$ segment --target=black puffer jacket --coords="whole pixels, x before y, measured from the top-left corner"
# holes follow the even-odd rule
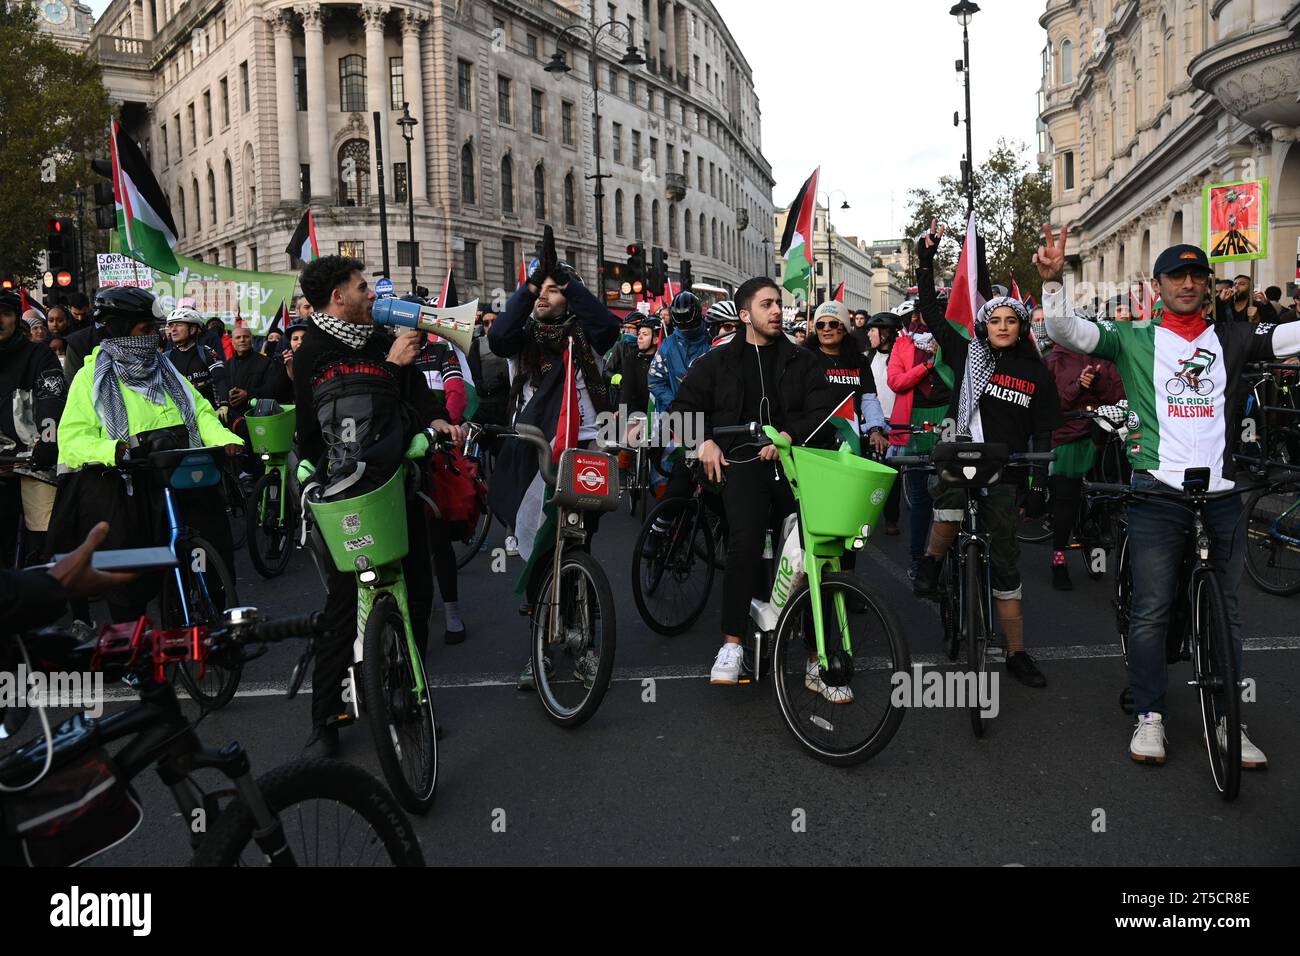
[[[57,461],[57,445],[55,433],[65,405],[67,386],[58,357],[47,344],[33,342],[16,333],[0,344],[0,454],[9,455],[33,450],[33,472],[52,471]]]

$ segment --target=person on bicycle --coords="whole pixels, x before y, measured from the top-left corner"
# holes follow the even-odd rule
[[[229,419],[229,395],[230,383],[224,357],[200,341],[204,334],[204,321],[196,309],[182,304],[171,311],[167,319],[166,332],[171,344],[167,357],[180,374],[187,379],[218,412],[223,424]]]
[[[1213,274],[1204,249],[1186,243],[1169,247],[1157,257],[1152,272],[1158,284],[1163,313],[1150,323],[1088,323],[1070,313],[1062,285],[1068,227],[1061,227],[1059,238],[1044,224],[1045,245],[1039,247],[1034,260],[1043,281],[1043,300],[1049,332],[1056,342],[1081,353],[1115,362],[1129,403],[1128,457],[1134,469],[1132,487],[1181,490],[1187,468],[1208,467],[1211,475],[1209,492],[1234,488],[1233,448],[1240,433],[1244,364],[1300,353],[1300,324],[1207,322],[1202,309]],[[1164,720],[1168,682],[1166,633],[1194,516],[1175,500],[1135,499],[1128,504],[1129,551],[1133,582],[1127,646],[1127,670],[1138,718],[1129,746],[1131,759],[1146,764],[1163,764],[1166,756]],[[1201,512],[1213,542],[1210,559],[1219,569],[1239,675],[1242,653],[1238,590],[1244,565],[1245,529],[1240,498],[1229,496],[1208,502]],[[1216,365],[1197,378],[1198,390],[1173,388],[1188,381],[1185,366],[1191,356],[1208,353],[1218,358]],[[1241,750],[1243,769],[1267,766],[1265,754],[1250,741],[1242,723]],[[1226,751],[1226,737],[1221,723],[1218,745]]]
[[[1061,422],[1060,403],[1054,380],[1030,337],[1030,314],[1021,302],[1008,296],[997,296],[984,303],[975,320],[974,337],[968,341],[946,318],[935,297],[933,262],[943,232],[932,224],[930,232],[917,241],[920,312],[954,372],[953,397],[948,414],[955,420],[957,439],[1005,444],[1013,454],[1030,451],[1031,439],[1036,449],[1049,449],[1050,434]],[[1007,645],[1007,671],[1028,687],[1045,687],[1046,679],[1024,648],[1021,577],[1017,566],[1019,554],[1016,533],[1018,519],[1015,484],[1004,483],[988,488],[980,506],[980,515],[989,534],[992,589],[996,616]],[[965,496],[960,488],[940,488],[935,480],[930,491],[934,500],[934,517],[926,553],[918,567],[913,589],[918,596],[938,599],[942,561],[955,540],[964,516]],[[1045,507],[1046,474],[1034,474],[1025,510],[1030,517],[1041,515]]]
[[[0,413],[0,455],[30,459],[21,463],[0,463],[0,549],[0,567],[12,562],[17,566],[43,555],[46,534],[55,497],[57,450],[56,432],[66,399],[66,382],[56,353],[45,344],[26,339],[20,326],[21,299],[16,293],[0,293]],[[25,527],[24,555],[16,555],[20,515]]]
[[[425,377],[415,367],[421,336],[412,330],[395,338],[372,323],[371,306],[375,297],[366,280],[362,261],[332,254],[313,261],[304,268],[299,280],[305,295],[317,308],[293,357],[296,422],[296,448],[301,459],[316,463],[315,480],[321,482],[324,499],[356,497],[381,488],[403,464],[406,449],[413,437],[429,426],[460,441],[460,430],[446,421],[444,404],[429,390]],[[331,756],[338,751],[337,716],[343,713],[342,682],[351,661],[357,610],[355,574],[340,571],[327,559],[327,594],[313,672],[312,733],[305,748]],[[410,548],[403,562],[412,631],[420,654],[425,654],[433,596],[433,578],[422,502],[408,498],[406,520]]]
[[[734,300],[724,299],[717,302],[710,308],[706,316],[709,327],[709,337],[713,347],[720,345],[735,333],[740,324],[736,307]]]
[[[223,426],[213,407],[158,349],[158,332],[164,316],[158,300],[146,290],[128,287],[102,288],[96,297],[93,316],[104,335],[73,380],[58,429],[60,483],[54,505],[49,535],[51,552],[74,549],[99,522],[106,519],[112,527],[103,544],[111,548],[154,547],[166,541],[166,526],[158,475],[145,471],[125,472],[116,467],[128,458],[142,458],[152,451],[222,446],[229,457],[240,453],[243,441]],[[175,499],[185,523],[212,544],[229,567],[233,567],[233,542],[220,487],[175,491]],[[160,577],[152,573],[105,595],[112,622],[138,619],[160,586]]]
[[[571,266],[557,258],[552,227],[546,226],[536,267],[514,294],[486,336],[492,353],[510,359],[512,374],[510,405],[512,421],[538,426],[556,449],[593,446],[598,434],[597,414],[612,412],[599,357],[613,345],[620,333],[620,321],[588,290]],[[501,446],[489,490],[489,505],[497,519],[514,530],[519,554],[534,567],[534,538],[543,524],[543,484],[534,447],[520,441],[505,441]],[[519,690],[530,690],[534,687],[531,656],[519,679]],[[589,542],[598,530],[598,513],[585,516]],[[526,570],[523,584],[541,580]],[[534,595],[525,593],[525,605],[531,605]]]
[[[658,320],[645,316],[637,323],[633,341],[619,343],[613,348],[607,370],[612,387],[616,376],[621,419],[627,423],[628,441],[633,442],[639,440],[642,425],[630,416],[646,414],[649,404],[648,373],[658,347],[657,338]]]
[[[1096,461],[1096,445],[1093,434],[1093,423],[1087,419],[1070,419],[1053,432],[1051,441],[1057,459],[1050,465],[1049,492],[1052,518],[1053,548],[1051,563],[1052,586],[1057,590],[1071,590],[1072,586],[1066,556],[1075,527],[1079,520],[1084,480]],[[1063,412],[1073,412],[1116,404],[1124,398],[1123,385],[1114,364],[1104,359],[1080,354],[1063,345],[1055,345],[1044,359],[1055,380]]]
[[[670,409],[674,413],[699,416],[703,440],[697,451],[707,477],[715,483],[725,480],[721,492],[728,528],[727,551],[722,600],[722,645],[709,675],[713,684],[737,684],[742,660],[742,638],[749,625],[750,600],[763,589],[761,562],[768,531],[778,535],[785,517],[795,511],[795,502],[773,445],[756,450],[741,439],[712,440],[715,427],[756,422],[774,427],[793,443],[834,445],[834,429],[826,422],[838,403],[816,357],[808,350],[796,346],[782,333],[781,288],[769,277],[754,277],[741,284],[734,298],[745,332],[699,358],[683,380]],[[818,693],[825,689],[814,666],[809,668],[808,687]]]
[[[886,438],[890,436],[896,397],[888,382],[888,367],[891,352],[898,337],[902,320],[895,314],[887,311],[874,314],[868,319],[863,327],[866,332],[868,360],[882,414],[885,420],[884,431]],[[902,481],[894,481],[883,511],[884,523],[884,533],[889,536],[899,535]],[[886,457],[903,453],[902,447],[887,440]]]

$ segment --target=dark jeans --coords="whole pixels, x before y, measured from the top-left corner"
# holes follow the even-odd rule
[[[778,532],[785,517],[794,512],[796,505],[789,485],[778,463],[757,460],[739,464],[732,464],[725,469],[726,483],[721,491],[729,532],[722,598],[722,629],[724,635],[744,636],[747,632],[751,599],[770,587],[771,582],[763,580],[763,551],[767,533],[771,528]]]
[[[323,542],[319,542],[324,567],[331,569],[327,578],[327,597],[323,612],[322,631],[316,640],[312,698],[312,719],[314,727],[321,727],[332,716],[344,713],[341,683],[352,661],[352,647],[357,634],[357,582],[355,573],[336,571]],[[429,621],[433,600],[433,579],[426,520],[421,502],[417,501],[407,504],[407,521],[409,549],[403,564],[412,630],[417,648],[423,658],[427,648]]]
[[[905,479],[908,483],[908,491],[910,502],[910,556],[913,561],[918,561],[925,554],[929,530],[933,514],[933,503],[928,486],[928,473],[916,468],[906,474]]]
[[[1176,593],[1193,519],[1190,510],[1174,501],[1134,500],[1128,505],[1128,545],[1133,584],[1127,651],[1127,670],[1137,712],[1166,713],[1167,668],[1166,635],[1173,601],[1182,597]],[[1218,570],[1239,674],[1243,663],[1237,594],[1244,565],[1245,522],[1241,521],[1243,507],[1239,496],[1209,502],[1202,513],[1212,540],[1211,561]],[[1165,487],[1148,476],[1135,472],[1132,483],[1135,488]]]
[[[1048,479],[1050,492],[1051,510],[1053,525],[1053,551],[1068,551],[1074,527],[1079,517],[1079,511],[1082,499],[1083,478],[1073,477],[1054,475]]]

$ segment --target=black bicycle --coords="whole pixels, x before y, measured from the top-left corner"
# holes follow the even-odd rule
[[[204,746],[183,710],[166,670],[177,662],[238,668],[267,648],[248,648],[315,632],[320,615],[259,623],[255,607],[227,609],[221,625],[171,629],[153,628],[147,619],[103,628],[96,640],[84,643],[57,629],[0,641],[0,658],[7,664],[25,663],[30,671],[96,671],[134,687],[141,698],[137,704],[94,721],[78,714],[51,730],[44,708],[26,707],[4,713],[5,737],[17,732],[34,709],[39,714],[43,736],[0,760],[0,865],[75,865],[116,845],[138,829],[144,814],[129,782],[152,765],[173,795],[194,851],[193,866],[425,865],[418,838],[394,796],[361,768],[334,760],[301,760],[279,767],[255,781],[247,753],[235,742],[218,749]],[[230,780],[231,788],[205,791],[193,776],[199,770],[215,770]],[[129,741],[110,757],[108,744]]]
[[[1011,453],[1006,444],[957,442],[937,444],[928,455],[894,457],[888,463],[903,470],[932,467],[943,485],[964,490],[966,498],[963,521],[954,545],[949,549],[940,575],[940,614],[944,630],[944,645],[950,660],[957,661],[964,645],[969,672],[975,676],[975,688],[986,687],[990,648],[995,644],[989,534],[980,523],[980,502],[984,490],[1000,482],[1006,468],[1054,461],[1054,452]],[[976,693],[967,705],[973,733],[980,738],[985,732],[984,704]]]

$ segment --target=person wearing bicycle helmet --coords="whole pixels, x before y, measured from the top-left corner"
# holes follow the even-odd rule
[[[0,293],[0,399],[0,456],[28,458],[23,464],[0,464],[0,547],[4,548],[0,563],[6,563],[15,555],[20,514],[24,520],[26,532],[26,555],[17,557],[18,563],[44,554],[44,545],[55,495],[55,466],[58,455],[56,431],[65,403],[66,385],[57,355],[47,344],[26,339],[20,324],[21,297],[11,291]]]
[[[204,320],[197,310],[191,306],[182,304],[173,309],[167,317],[166,332],[170,345],[166,355],[179,373],[186,378],[217,411],[224,424],[229,415],[229,377],[224,357],[200,341],[204,335]]]
[[[50,548],[55,552],[74,549],[97,523],[106,519],[112,527],[103,545],[109,548],[153,547],[167,542],[159,476],[150,471],[134,471],[129,476],[116,468],[130,453],[132,458],[153,450],[223,446],[228,456],[239,454],[243,441],[225,428],[210,404],[157,348],[157,335],[165,317],[157,298],[145,290],[127,287],[101,289],[94,300],[93,321],[102,328],[102,338],[72,382],[58,430],[60,481],[50,527]],[[212,543],[229,567],[233,567],[233,543],[220,486],[175,492],[175,498],[186,524]],[[120,622],[139,618],[160,587],[160,575],[148,574],[106,596],[111,621]]]
[[[1019,300],[1006,296],[992,297],[978,310],[971,340],[961,335],[939,307],[935,296],[933,262],[943,231],[932,222],[930,231],[917,241],[920,313],[955,374],[948,416],[955,422],[957,440],[1005,444],[1012,454],[1050,448],[1050,434],[1062,421],[1056,385],[1029,336],[1029,312]],[[1017,485],[1004,481],[984,490],[980,508],[981,523],[988,533],[992,592],[999,629],[1006,641],[1006,670],[1024,685],[1041,689],[1047,681],[1025,649],[1017,525]],[[964,515],[965,494],[962,489],[941,487],[936,479],[930,479],[935,512],[925,555],[918,566],[913,592],[918,596],[937,600],[942,562],[957,536]],[[1035,518],[1045,510],[1046,474],[1033,467],[1025,514]]]
[[[739,320],[734,300],[727,299],[716,302],[709,310],[707,314],[707,320],[709,324],[709,336],[712,344],[715,348],[736,332],[739,327]]]

